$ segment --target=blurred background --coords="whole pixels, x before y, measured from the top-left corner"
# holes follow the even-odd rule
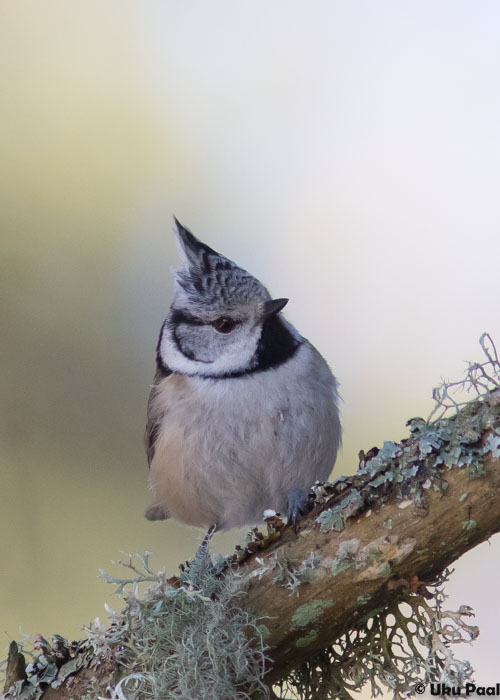
[[[1,300],[0,605],[1,649],[22,632],[81,637],[81,626],[120,602],[97,574],[98,567],[116,573],[121,552],[153,551],[153,565],[176,574],[177,564],[192,555],[202,533],[174,522],[148,523],[141,517],[149,501],[142,437],[157,334],[172,297],[170,266],[177,261],[172,231],[172,213],[206,242],[259,277],[275,296],[290,297],[286,315],[324,354],[341,383],[344,447],[334,473],[353,473],[359,449],[406,436],[405,420],[431,412],[431,389],[443,378],[460,379],[467,359],[481,360],[478,336],[487,329],[500,344],[499,293],[500,90],[500,7],[497,2],[368,0],[262,1],[87,0],[83,2],[2,0],[0,7]],[[479,684],[498,681],[495,635],[500,619],[497,602],[499,539],[495,537],[460,560],[449,586],[450,606],[473,605],[482,634],[474,646],[458,651],[474,663]],[[239,531],[216,537],[214,550],[227,553],[242,536]]]

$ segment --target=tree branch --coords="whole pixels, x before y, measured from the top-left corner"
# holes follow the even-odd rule
[[[255,577],[245,603],[259,616],[270,618],[268,643],[273,663],[267,680],[276,680],[318,651],[331,644],[346,631],[353,628],[353,620],[383,606],[401,589],[425,593],[425,583],[432,583],[441,572],[464,553],[500,530],[500,439],[493,427],[500,427],[499,398],[492,397],[490,405],[472,404],[456,418],[443,423],[453,427],[453,442],[444,441],[425,456],[421,454],[421,444],[427,451],[429,439],[439,441],[440,425],[431,430],[416,422],[414,436],[400,445],[389,444],[387,454],[396,451],[400,454],[389,460],[382,456],[382,469],[344,481],[346,488],[317,507],[301,525],[297,537],[289,528],[261,559],[262,576],[254,557],[246,565]],[[306,582],[297,588],[298,598],[287,588],[274,582],[278,565],[297,572],[308,559],[314,563]],[[400,460],[405,455],[410,458],[403,470],[417,472],[400,482]],[[462,463],[451,464],[453,449]]]
[[[267,518],[267,532],[254,532],[243,547],[236,548],[229,570],[238,569],[239,606],[254,618],[260,618],[260,631],[267,646],[266,681],[269,686],[310,660],[392,602],[415,596],[432,597],[427,585],[433,585],[438,575],[462,554],[500,530],[500,390],[496,390],[461,408],[455,416],[428,423],[420,419],[409,420],[410,436],[399,444],[385,442],[383,448],[360,454],[360,468],[353,477],[342,477],[333,484],[316,485],[314,506],[295,533],[276,517]],[[28,668],[34,688],[44,687],[46,698],[81,698],[93,682],[101,694],[131,670],[140,671],[134,649],[134,631],[125,619],[115,623],[112,632],[104,632],[106,653],[87,642],[58,659],[53,647],[43,653],[55,666],[53,680],[40,687],[41,671]],[[7,699],[41,697],[25,692],[29,681],[23,680],[16,648],[12,649],[5,692]],[[160,597],[187,585],[182,578],[162,579],[155,610],[160,610]],[[64,668],[71,662],[75,670],[65,675]],[[456,613],[455,623],[470,611]],[[345,698],[345,688],[337,693]]]

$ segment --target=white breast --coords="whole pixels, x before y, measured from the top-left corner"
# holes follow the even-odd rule
[[[209,379],[172,374],[160,383],[155,400],[164,416],[151,465],[151,483],[157,502],[166,508],[171,516],[192,525],[207,527],[214,523],[224,528],[259,522],[266,507],[286,513],[287,492],[293,488],[308,489],[316,479],[326,480],[333,466],[340,439],[340,426],[337,407],[336,383],[326,363],[316,350],[306,342],[288,362],[276,368],[235,378]]]

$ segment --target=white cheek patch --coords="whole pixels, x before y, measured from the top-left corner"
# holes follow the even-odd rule
[[[232,343],[230,347],[212,362],[202,362],[186,357],[179,349],[169,328],[165,326],[160,345],[160,355],[165,365],[175,372],[208,376],[220,376],[225,374],[244,371],[251,368],[261,333],[261,327],[255,327],[247,333],[242,333],[236,342]]]

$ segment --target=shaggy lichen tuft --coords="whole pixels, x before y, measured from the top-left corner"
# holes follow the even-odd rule
[[[265,654],[264,629],[249,613],[242,610],[238,603],[244,592],[241,575],[228,571],[221,576],[212,562],[207,550],[199,550],[194,560],[185,566],[175,587],[168,584],[163,573],[156,575],[156,582],[140,597],[136,587],[125,589],[126,608],[120,613],[112,615],[112,626],[107,630],[87,629],[88,639],[100,656],[109,652],[122,655],[122,661],[128,672],[110,692],[111,698],[118,700],[156,700],[161,697],[176,700],[192,700],[196,698],[211,700],[241,700],[260,689],[265,697],[267,690],[262,681],[266,658]],[[133,566],[139,581],[152,575],[147,556],[142,556],[142,571]],[[124,580],[106,576],[109,582],[121,586]],[[133,578],[126,583],[133,584]]]

